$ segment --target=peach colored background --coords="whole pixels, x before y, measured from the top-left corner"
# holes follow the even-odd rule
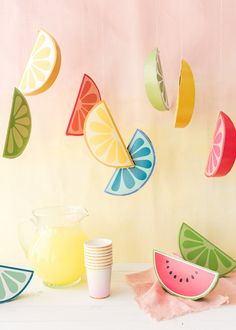
[[[62,65],[57,81],[48,91],[40,95],[27,98],[31,107],[33,124],[31,139],[23,155],[17,159],[0,159],[1,232],[0,249],[1,262],[25,263],[25,259],[17,241],[16,225],[19,220],[29,218],[31,209],[46,205],[80,203],[89,209],[90,216],[84,224],[90,236],[105,236],[114,240],[115,252],[115,261],[128,261],[135,262],[150,261],[153,247],[168,251],[177,251],[177,234],[183,219],[197,228],[236,258],[236,246],[235,242],[236,222],[235,198],[236,194],[236,167],[225,178],[207,179],[203,174],[218,112],[223,109],[236,124],[235,106],[236,102],[235,84],[236,70],[236,37],[235,32],[236,4],[234,0],[221,1],[215,0],[202,1],[198,0],[59,0],[0,0],[1,47],[0,58],[0,142],[3,150],[11,103],[13,87],[18,84],[36,36],[39,27],[45,28],[55,37],[61,47]],[[86,147],[83,138],[68,137],[64,135],[82,77],[85,72],[91,75],[97,83],[103,96],[107,101],[127,144],[137,127],[143,129],[153,141],[157,155],[157,166],[151,179],[145,187],[136,194],[122,198],[107,196],[103,191],[113,172],[111,168],[104,167],[93,158]],[[191,65],[195,75],[197,92],[195,112],[191,124],[185,129],[173,129],[174,111],[162,114],[151,107],[145,95],[143,80],[143,65],[148,52],[155,47],[159,46],[170,99],[174,109],[176,96],[180,61],[183,56]]]

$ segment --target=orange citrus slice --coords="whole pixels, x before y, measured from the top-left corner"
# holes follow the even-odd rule
[[[117,127],[107,106],[105,102],[101,101],[102,102],[97,103],[88,114],[85,121],[84,128],[84,134],[87,145],[94,157],[99,161],[105,165],[117,168],[124,168],[133,167],[134,165],[133,161],[125,145]]]
[[[176,116],[175,127],[180,128],[182,128],[188,125],[192,117],[193,112],[194,108],[195,98],[195,88],[194,77],[191,69],[188,63],[184,60],[182,60],[181,73],[180,71],[179,89],[177,103],[177,110]]]
[[[60,50],[56,42],[53,37],[43,30],[40,30],[36,41],[22,77],[19,87],[20,91],[25,95],[35,95],[45,91],[51,86],[57,77],[60,67],[61,61],[61,57]]]

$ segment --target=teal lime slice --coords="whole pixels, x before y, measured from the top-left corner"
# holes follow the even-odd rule
[[[30,282],[33,276],[33,271],[24,269],[6,266],[0,265],[0,303],[8,302],[9,301],[16,298],[18,296],[24,291]]]
[[[159,53],[158,49],[153,49],[149,54],[146,60],[144,67],[144,78],[146,93],[150,102],[155,109],[162,111],[169,110],[169,108],[166,90],[163,74]]]
[[[141,130],[137,129],[128,147],[128,150],[133,160],[135,166],[131,168],[124,168],[116,169],[112,177],[105,190],[106,193],[113,195],[120,196],[129,195],[136,192],[143,187],[145,183],[149,180],[155,166],[155,160],[156,160],[154,148],[151,141],[145,133]]]
[[[16,158],[22,154],[29,140],[30,135],[31,131],[31,116],[29,106],[25,98],[21,92],[16,88],[14,90],[12,106],[11,111],[8,128],[3,155],[3,157],[8,158]]]
[[[223,276],[231,272],[236,266],[236,261],[204,237],[188,225],[185,223],[183,223],[180,230],[179,235],[179,247],[183,258],[188,261],[207,268],[217,272],[222,276]]]

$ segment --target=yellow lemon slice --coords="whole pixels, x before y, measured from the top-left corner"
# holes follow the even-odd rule
[[[117,168],[124,168],[133,167],[134,165],[133,161],[123,141],[118,129],[106,104],[103,100],[94,106],[87,116],[84,127],[84,134],[87,145],[94,157],[99,161],[105,165]]]
[[[188,63],[184,60],[182,60],[182,61],[179,84],[179,89],[176,109],[177,113],[176,114],[175,127],[180,128],[182,128],[188,125],[192,117],[193,112],[194,108],[195,98],[195,88],[194,77],[191,69]]]
[[[19,87],[20,91],[25,95],[35,95],[45,91],[52,85],[58,75],[61,63],[61,57],[60,50],[56,42],[53,37],[43,30],[40,30],[36,41],[22,77]]]

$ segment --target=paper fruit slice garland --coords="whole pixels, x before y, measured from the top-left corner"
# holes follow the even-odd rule
[[[61,57],[60,50],[54,38],[45,31],[40,29],[38,36],[27,64],[20,83],[19,88],[24,95],[35,95],[45,91],[51,86],[57,77],[60,69],[61,61]]]
[[[179,88],[176,107],[176,112],[175,127],[180,128],[182,128],[188,125],[192,117],[195,101],[195,88],[194,77],[191,69],[189,64],[184,60],[182,60],[182,62],[179,83]]]
[[[231,169],[234,163],[236,155],[236,131],[233,123],[229,117],[223,112],[220,112],[217,122],[215,131],[213,139],[213,145],[210,152],[205,172],[206,177],[217,177],[226,175]]]
[[[0,265],[0,303],[3,303],[11,300],[15,298],[21,294],[26,288],[30,282],[33,276],[33,271],[24,269],[6,266]]]
[[[227,274],[233,270],[236,266],[236,261],[234,260],[224,252],[188,225],[183,223],[180,230],[179,235],[179,246],[181,253],[182,257],[186,260],[193,263],[210,269],[218,272],[222,276]]]
[[[25,98],[17,88],[14,89],[13,99],[11,111],[8,128],[5,144],[3,155],[3,157],[10,158],[14,158],[19,156],[24,150],[29,140],[30,135],[31,131],[31,116],[29,107],[27,102]]]
[[[134,165],[133,161],[125,145],[117,127],[111,114],[105,102],[103,101],[96,104],[90,112],[89,112],[85,121],[84,130],[85,139],[88,147],[91,152],[96,159],[105,165],[118,168],[133,167]]]
[[[129,168],[117,169],[113,175],[108,185],[104,191],[110,194],[120,196],[132,194],[137,191],[147,182],[151,175],[153,171],[155,164],[155,154],[153,146],[150,140],[146,134],[142,130],[137,129],[128,147],[128,150],[134,162],[135,167]]]
[[[154,250],[153,253],[153,260],[155,272],[158,280],[163,288],[171,294],[184,298],[195,300],[202,298],[212,291],[216,285],[218,281],[219,275],[218,273],[199,266],[186,261],[179,258]]]
[[[160,111],[164,111],[169,109],[166,90],[162,69],[159,53],[158,49],[153,49],[149,54],[146,60],[144,68],[144,79],[146,92],[149,100],[153,107]]]
[[[94,81],[88,75],[84,74],[84,75],[79,91],[74,107],[68,126],[66,131],[66,135],[73,135],[78,136],[83,135],[84,122],[87,115],[93,106],[101,100],[100,93]]]

